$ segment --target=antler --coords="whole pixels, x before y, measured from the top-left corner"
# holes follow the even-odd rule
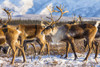
[[[0,19],[0,23],[2,24],[2,19]]]
[[[82,16],[79,15],[78,19],[81,24],[82,22]]]
[[[7,24],[10,20],[11,22],[11,12],[8,11],[10,10],[7,10],[3,8],[2,9],[7,13],[8,17],[8,20],[3,24]]]
[[[79,23],[77,24],[82,23],[82,19],[80,18],[82,18],[79,14],[79,17],[75,16],[75,15],[74,13],[73,22],[75,24]]]
[[[78,20],[77,16],[74,14],[73,15],[73,21],[72,19],[73,24],[76,24]]]
[[[54,6],[52,11],[49,7],[46,8],[49,10],[51,17],[45,17],[52,20],[50,21],[52,22],[49,22],[45,20],[41,17],[41,19],[47,23],[49,25],[53,22],[54,22],[52,14],[53,12],[57,12],[58,11],[54,10]]]
[[[58,22],[65,12],[66,13],[70,11],[64,11],[63,13],[63,10],[64,6],[61,10],[61,6],[60,9],[57,5],[56,8],[60,10],[61,14],[61,16],[54,22]]]
[[[49,10],[51,17],[52,18],[46,17],[52,20],[52,22],[54,22],[52,14],[55,10],[54,11],[54,7],[53,6],[53,11],[50,11],[52,10],[47,7],[48,11]]]
[[[61,11],[54,11],[57,12],[61,12],[61,14],[59,18],[55,21],[50,24],[52,25],[56,23],[60,20],[64,13],[70,12],[68,11],[64,11],[63,13],[64,5],[62,9],[60,4],[60,7],[56,6],[57,9]]]
[[[54,6],[52,10],[51,9],[47,7],[48,11],[49,10],[51,17],[46,17],[49,19],[51,19],[51,22],[49,23],[51,26],[59,21],[65,12],[66,13],[70,11],[64,11],[63,13],[64,5],[62,9],[60,4],[60,7],[56,6],[56,8],[60,11],[54,10]],[[61,16],[55,21],[53,19],[52,13],[54,12],[61,12]],[[42,20],[44,20],[43,18]],[[46,22],[47,22],[47,21],[46,20]]]
[[[49,26],[50,24],[51,23],[45,20],[41,17],[42,21],[41,21],[43,25],[43,21],[47,23]]]

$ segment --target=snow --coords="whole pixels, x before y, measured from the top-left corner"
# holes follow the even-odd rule
[[[53,7],[52,6],[60,5],[60,4],[64,6],[66,8],[63,10],[67,10],[66,9],[70,12],[63,15],[65,16],[72,17],[74,13],[75,15],[76,13],[76,16],[80,15],[84,17],[100,17],[100,7],[99,9],[100,3],[99,5],[100,1],[100,0],[62,0],[64,1],[60,0],[0,0],[0,12],[0,16],[6,16],[5,12],[4,11],[3,12],[1,8],[8,8],[12,10],[10,11],[13,11],[12,15],[14,16],[18,15],[33,14],[42,14],[47,15],[50,13],[48,12],[46,7],[49,6]],[[53,13],[53,15],[60,15],[60,13]]]
[[[0,66],[5,67],[12,67],[16,66],[20,67],[18,66],[23,67],[28,67],[26,66],[31,67],[53,67],[51,66],[58,67],[66,67],[67,66],[74,67],[72,66],[77,67],[87,67],[85,66],[91,67],[91,66],[95,67],[99,67],[100,65],[100,54],[99,54],[97,59],[98,63],[96,63],[95,59],[92,58],[96,55],[92,54],[91,54],[88,60],[84,62],[83,61],[84,57],[85,59],[86,53],[81,53],[83,54],[77,53],[78,57],[78,59],[77,60],[73,60],[74,58],[74,57],[73,53],[69,53],[69,55],[67,59],[62,57],[65,57],[64,56],[60,57],[62,56],[58,55],[53,56],[55,55],[51,55],[47,56],[49,55],[40,56],[36,56],[35,60],[33,57],[32,59],[32,55],[28,56],[27,57],[27,62],[26,63],[22,63],[23,60],[22,57],[16,57],[14,65],[10,65],[11,59],[13,58],[1,57],[0,58]]]

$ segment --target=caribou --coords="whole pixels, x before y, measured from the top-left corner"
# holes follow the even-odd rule
[[[41,48],[40,53],[39,51],[39,55],[43,50],[45,46],[46,43],[48,50],[48,55],[49,53],[49,46],[48,42],[46,42],[45,36],[41,35],[41,31],[45,28],[43,26],[39,25],[21,25],[21,24],[17,26],[10,25],[6,24],[11,21],[11,15],[9,11],[5,9],[2,9],[7,13],[8,16],[8,20],[5,22],[4,23],[1,19],[0,22],[2,24],[2,28],[1,26],[0,31],[1,31],[0,34],[2,38],[1,38],[3,42],[2,41],[2,45],[4,43],[10,44],[9,45],[11,48],[13,52],[13,58],[11,64],[13,64],[15,59],[15,57],[17,53],[18,49],[20,49],[22,53],[24,61],[25,63],[26,59],[24,49],[25,48],[27,48],[25,46],[27,42],[31,42],[35,40],[40,44]],[[31,44],[34,48],[36,50],[35,46],[32,42]],[[24,45],[23,47],[23,43],[24,41]]]
[[[23,46],[21,46],[18,40],[19,36],[21,32],[22,31],[20,31],[14,27],[13,29],[13,26],[7,25],[7,24],[10,20],[11,19],[10,16],[10,12],[8,10],[4,9],[3,10],[7,13],[8,17],[8,20],[6,22],[2,22],[1,20],[2,26],[0,29],[1,30],[0,34],[2,31],[2,35],[6,38],[3,39],[6,39],[2,42],[7,42],[11,48],[13,53],[13,57],[11,63],[12,65],[14,63],[15,57],[17,53],[18,49],[20,49],[22,53],[24,62],[26,62],[26,59],[24,50]],[[2,36],[1,35],[1,37],[2,37]]]
[[[71,47],[74,53],[75,58],[73,59],[76,60],[78,58],[75,51],[75,45],[74,40],[77,39],[86,39],[86,41],[89,47],[89,51],[88,51],[87,55],[84,60],[85,62],[87,60],[91,52],[92,47],[92,43],[94,39],[97,32],[97,29],[98,25],[100,22],[97,22],[97,24],[95,26],[90,24],[68,24],[60,26],[57,26],[56,23],[58,23],[61,18],[62,17],[64,13],[69,12],[67,11],[63,12],[63,8],[56,6],[56,8],[60,11],[53,11],[55,10],[51,11],[50,12],[50,8],[49,10],[51,15],[51,18],[48,19],[51,19],[51,23],[40,33],[43,35],[50,35],[53,41],[60,42],[61,41],[66,42],[66,54],[65,58],[69,57],[68,56],[69,45],[71,44]],[[60,12],[61,14],[59,18],[55,21],[54,21],[52,16],[52,12]],[[98,51],[97,53],[96,51],[95,56],[95,61],[97,57],[97,55]],[[98,50],[98,47],[95,48]],[[97,46],[96,44],[95,46]]]
[[[39,43],[41,48],[39,52],[40,55],[43,50],[45,46],[46,44],[47,46],[47,50],[49,55],[50,54],[49,50],[50,52],[49,43],[46,41],[45,36],[46,35],[41,35],[41,33],[44,28],[43,26],[39,25],[20,25],[22,24],[18,25],[17,29],[21,31],[22,33],[20,35],[21,40],[20,38],[21,41],[21,45],[23,45],[26,51],[26,44],[24,43],[30,42],[34,41],[33,42],[35,41]],[[33,45],[36,53],[36,49],[34,44]]]
[[[50,54],[49,50],[50,51],[49,45],[45,38],[46,37],[41,35],[41,31],[45,28],[43,25],[28,25],[22,24],[24,25],[20,24],[16,26],[10,25],[4,25],[2,26],[7,26],[9,28],[13,28],[21,31],[21,34],[19,35],[19,39],[21,46],[25,46],[24,47],[25,52],[27,48],[27,43],[29,43],[33,46],[35,54],[36,56],[36,51],[35,44],[33,42],[35,41],[39,43],[41,48],[39,52],[39,54],[41,54],[46,44],[47,46],[47,50],[48,52],[46,53]],[[9,17],[8,18],[10,22],[11,20],[11,16],[10,12],[5,10],[5,11]],[[21,54],[20,52],[19,56]],[[3,23],[2,22],[2,24],[3,24]],[[6,23],[5,22],[5,24],[6,24]]]

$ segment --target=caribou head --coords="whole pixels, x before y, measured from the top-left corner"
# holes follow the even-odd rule
[[[54,10],[54,7],[53,10],[50,10],[47,6],[48,11],[49,10],[51,17],[46,17],[49,19],[51,19],[51,22],[48,22],[48,26],[46,26],[46,28],[40,33],[43,34],[47,35],[54,34],[57,30],[57,29],[55,25],[55,24],[59,22],[59,21],[65,12],[66,13],[70,11],[65,11],[63,12],[64,7],[62,8],[61,9],[61,4],[60,7],[56,6],[56,8],[59,10]],[[61,13],[60,17],[56,20],[54,20],[52,14],[54,12],[60,12]]]

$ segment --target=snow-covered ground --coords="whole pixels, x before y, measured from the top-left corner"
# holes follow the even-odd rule
[[[69,55],[68,59],[61,58],[61,56],[59,55],[53,56],[55,55],[46,56],[48,55],[40,56],[38,58],[38,56],[34,59],[33,60],[32,56],[27,56],[27,62],[26,63],[22,63],[23,59],[22,57],[16,57],[14,65],[10,65],[11,59],[13,58],[1,57],[0,58],[0,67],[15,67],[13,66],[20,67],[100,67],[100,53],[97,58],[98,63],[96,63],[94,59],[93,60],[94,54],[91,54],[89,58],[88,57],[88,61],[84,62],[83,61],[84,57],[85,59],[86,53],[81,53],[83,54],[77,53],[78,57],[78,59],[77,60],[73,60],[74,58],[74,57],[73,53],[69,53]]]

